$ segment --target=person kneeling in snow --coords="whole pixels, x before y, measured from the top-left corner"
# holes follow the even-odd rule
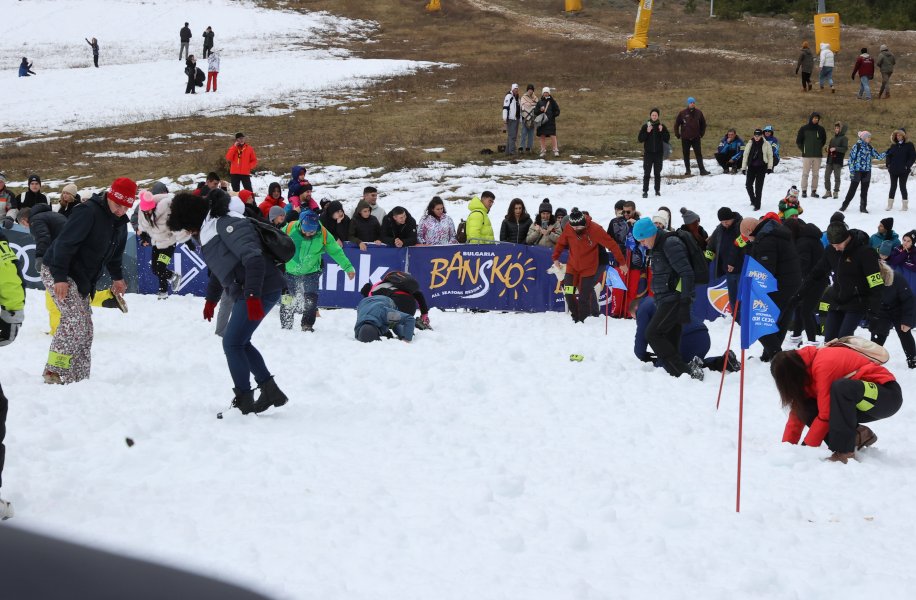
[[[422,330],[432,330],[428,314],[429,308],[424,295],[420,289],[419,283],[411,274],[401,271],[392,270],[386,273],[379,282],[374,285],[366,283],[360,291],[363,296],[386,296],[392,299],[400,312],[414,316],[419,307],[420,317],[416,322],[416,328]]]
[[[740,372],[740,365],[733,351],[728,350],[727,363],[725,357],[721,356],[707,357],[711,344],[709,333],[705,323],[695,314],[691,312],[691,321],[683,326],[679,349],[681,357],[684,362],[714,371],[721,372],[724,365],[728,372]],[[663,360],[648,352],[648,343],[646,334],[649,324],[657,310],[654,299],[650,296],[631,302],[630,312],[631,317],[636,319],[637,327],[635,336],[634,351],[636,357],[645,362],[652,362],[656,367],[667,368]]]
[[[203,315],[206,320],[212,320],[216,306],[224,289],[233,304],[223,336],[222,344],[234,386],[233,406],[244,414],[262,412],[273,406],[279,407],[287,403],[288,398],[278,387],[258,350],[251,343],[252,334],[277,302],[286,283],[284,276],[271,259],[265,256],[256,227],[238,211],[243,208],[237,205],[230,211],[230,196],[221,190],[212,190],[205,199],[189,193],[177,193],[172,201],[168,227],[173,231],[185,230],[198,239],[204,261],[211,272]],[[250,380],[252,374],[261,392],[256,402]]]
[[[799,349],[780,352],[773,358],[770,369],[781,399],[782,406],[790,411],[782,441],[797,444],[805,427],[809,429],[802,445],[819,446],[825,440],[833,454],[827,460],[845,463],[851,458],[855,458],[855,452],[876,443],[877,437],[870,428],[861,424],[893,416],[902,406],[902,391],[893,374],[861,352],[842,345],[819,347],[807,346]]]
[[[413,316],[399,311],[391,298],[384,296],[369,296],[361,300],[357,307],[357,321],[354,329],[356,339],[365,343],[380,340],[382,336],[389,338],[394,336],[409,343],[414,335],[415,320]]]

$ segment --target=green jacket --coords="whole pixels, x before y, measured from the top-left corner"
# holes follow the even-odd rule
[[[355,272],[354,268],[333,236],[322,226],[320,231],[310,238],[303,235],[300,230],[298,221],[285,226],[285,230],[294,243],[296,250],[293,258],[285,264],[286,272],[291,275],[304,275],[322,271],[322,258],[325,252],[346,272]]]
[[[485,243],[488,241],[495,241],[493,230],[488,214],[488,210],[483,203],[478,197],[474,197],[469,203],[468,208],[471,211],[466,222],[466,229],[467,243]]]
[[[803,157],[810,158],[821,158],[823,154],[823,149],[827,142],[826,130],[819,124],[813,122],[814,115],[820,117],[818,113],[812,113],[807,124],[801,127],[798,131],[796,142],[797,147],[801,152]]]
[[[23,310],[25,302],[25,294],[23,281],[20,275],[18,259],[16,253],[10,248],[6,236],[0,231],[0,306],[9,311],[18,311]]]

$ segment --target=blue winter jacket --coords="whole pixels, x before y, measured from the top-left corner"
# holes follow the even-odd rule
[[[411,315],[398,311],[395,302],[388,296],[370,296],[361,300],[357,307],[357,320],[354,330],[356,335],[363,324],[370,324],[380,329],[380,334],[384,336],[391,330],[400,339],[411,341],[414,334],[415,318]]]
[[[851,175],[857,172],[871,172],[872,168],[872,159],[883,160],[886,156],[886,152],[882,153],[878,153],[870,144],[860,139],[853,147],[849,154],[848,161],[848,168]]]
[[[298,197],[300,194],[302,185],[299,181],[299,176],[301,172],[305,170],[305,166],[297,165],[292,167],[291,172],[292,177],[288,185],[288,198],[294,196]]]
[[[774,135],[769,137],[764,136],[764,139],[770,143],[772,151],[773,157],[773,167],[777,166],[780,160],[780,144],[776,136]]]
[[[708,330],[703,321],[695,313],[691,311],[691,322],[683,326],[680,347],[680,353],[684,361],[688,362],[695,356],[704,359],[709,351],[711,344]],[[639,304],[636,320],[637,326],[635,337],[634,350],[635,355],[641,360],[646,360],[648,356],[648,342],[646,338],[646,330],[657,309],[653,297],[646,297]],[[655,366],[662,367],[661,361],[655,360]]]
[[[727,134],[721,140],[718,146],[717,153],[729,155],[730,159],[737,161],[739,155],[743,154],[742,149],[745,144],[743,140],[738,135],[730,142],[727,141]]]

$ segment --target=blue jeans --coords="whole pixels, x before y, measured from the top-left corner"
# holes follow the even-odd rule
[[[257,384],[261,384],[271,376],[260,353],[251,343],[251,338],[254,332],[263,321],[249,321],[248,316],[246,298],[242,294],[233,304],[229,321],[223,334],[223,348],[235,390],[246,391],[251,389],[250,376],[253,375]],[[265,316],[276,305],[280,297],[280,290],[261,296]]]
[[[860,88],[856,98],[862,98],[864,95],[864,98],[870,100],[872,96],[870,91],[869,78],[868,76],[860,76]]]
[[[819,85],[822,90],[824,87],[825,81],[829,82],[829,86],[832,88],[834,86],[832,77],[833,67],[821,67],[819,73]]]
[[[521,141],[518,147],[530,150],[533,146],[535,130],[533,126],[529,128],[524,124],[524,120],[521,123]]]
[[[865,312],[853,311],[829,310],[827,314],[824,330],[824,340],[829,341],[836,338],[854,335],[859,324],[865,316]]]
[[[301,324],[311,327],[315,324],[318,305],[318,289],[322,272],[313,273],[301,275],[286,274],[288,294],[293,298],[289,304],[281,304],[280,311],[281,328],[286,329],[292,329],[295,315],[298,312],[303,314]]]

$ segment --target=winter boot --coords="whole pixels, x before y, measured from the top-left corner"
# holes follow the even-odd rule
[[[733,351],[729,350],[727,354],[726,367],[727,372],[739,372],[741,369],[741,365]]]
[[[43,379],[44,383],[54,385],[59,385],[63,383],[59,374],[50,371],[46,371],[43,375]]]
[[[164,300],[168,299],[169,295],[167,291],[161,291],[157,293],[157,299],[160,300]]]
[[[840,453],[842,452],[834,452],[830,457],[825,460],[832,462],[840,462],[847,465],[849,459],[855,459],[855,455],[854,452]]]
[[[908,209],[908,200],[902,200],[902,211],[907,211]]]
[[[912,369],[916,369],[916,357],[908,357],[907,360],[907,364],[908,368]]]
[[[813,198],[818,198],[820,197],[816,191],[816,189],[812,189],[811,196]]]
[[[272,406],[279,407],[285,405],[288,401],[287,397],[278,387],[273,376],[258,385],[261,392],[258,399],[255,403],[253,407],[254,412],[259,413],[264,412]]]
[[[802,342],[802,338],[800,335],[796,336],[791,334],[788,339],[788,343],[787,345],[788,349],[796,349],[800,347]]]
[[[832,197],[831,194],[830,189],[826,190],[823,196],[823,198],[828,199]]]
[[[698,356],[694,356],[688,364],[688,372],[691,378],[701,381],[704,379],[703,362]]]
[[[888,202],[886,209],[888,211],[892,210],[894,202],[894,199],[889,197]]]
[[[803,189],[801,192],[802,196],[802,198],[807,198],[807,190]]]
[[[858,425],[856,433],[856,440],[855,444],[856,450],[862,450],[863,448],[871,446],[877,442],[878,438],[870,428],[864,425]]]
[[[243,415],[246,415],[255,411],[254,394],[253,390],[246,390],[242,391],[235,389],[233,389],[235,396],[232,401],[231,406],[234,408],[238,408]]]
[[[0,498],[0,520],[6,520],[14,516],[14,512],[12,504],[9,502]]]
[[[106,299],[102,301],[102,307],[109,308],[116,308],[120,310],[124,313],[129,312],[126,303],[123,297],[112,292],[112,297]]]

